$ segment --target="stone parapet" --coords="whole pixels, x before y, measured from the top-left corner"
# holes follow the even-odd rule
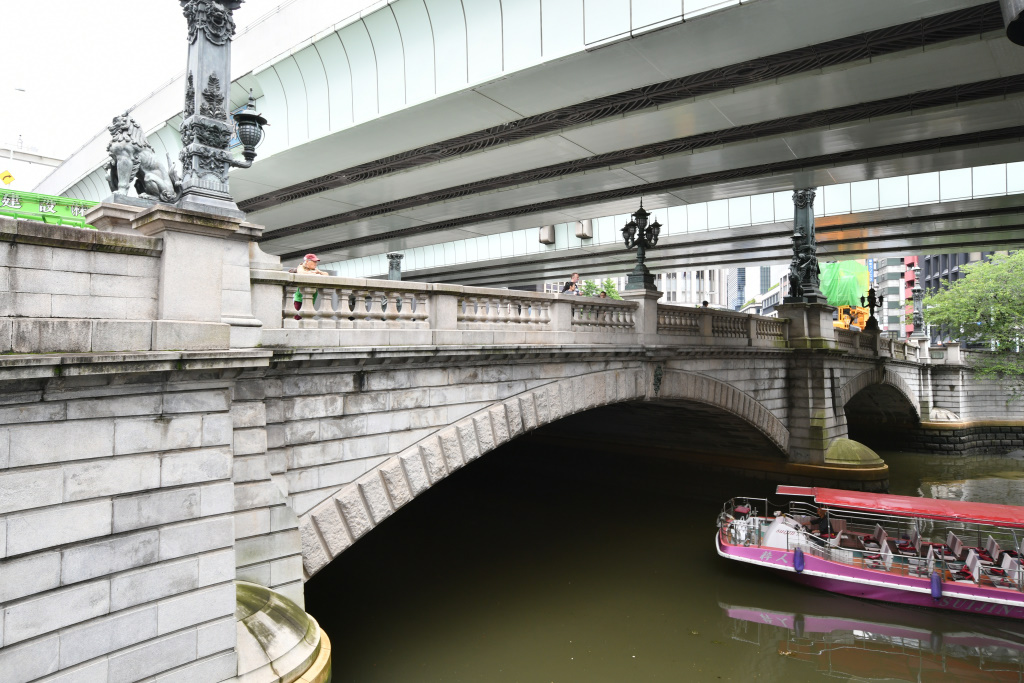
[[[788,320],[717,310],[657,304],[657,293],[633,292],[625,301],[437,284],[298,275],[276,270],[252,270],[253,310],[263,325],[261,340],[264,347],[313,348],[364,346],[456,345],[577,344],[714,345],[724,347],[786,348],[788,337]]]

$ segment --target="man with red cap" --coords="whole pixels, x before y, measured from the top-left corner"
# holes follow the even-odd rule
[[[325,271],[321,271],[316,267],[319,259],[315,254],[310,253],[305,255],[303,263],[289,271],[302,275],[329,275]],[[294,296],[294,306],[297,311],[301,309],[302,297],[301,290],[297,289]],[[313,303],[316,304],[317,294],[315,291]],[[301,315],[296,315],[295,320],[301,320]]]

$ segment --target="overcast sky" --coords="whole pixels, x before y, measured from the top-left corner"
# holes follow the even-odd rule
[[[0,5],[0,20],[4,27],[2,42],[3,65],[0,69],[0,142],[16,143],[20,134],[26,149],[36,148],[40,154],[64,159],[108,124],[113,116],[136,103],[184,70],[186,59],[186,24],[178,0],[7,0]],[[239,31],[289,0],[247,0],[235,14]]]

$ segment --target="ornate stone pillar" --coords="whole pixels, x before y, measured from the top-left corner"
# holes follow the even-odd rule
[[[391,281],[401,281],[401,262],[405,255],[401,253],[387,253],[386,256],[388,260],[389,268],[387,279]]]
[[[791,261],[789,278],[790,295],[784,299],[784,303],[799,303],[826,304],[827,300],[820,290],[819,270],[816,255],[816,241],[814,231],[813,205],[816,193],[809,188],[793,192],[794,212],[794,231],[791,237],[793,244],[793,256]]]
[[[182,164],[182,194],[178,204],[184,209],[211,212],[234,218],[245,217],[231,198],[228,183],[229,166],[249,166],[252,162],[237,162],[227,149],[234,131],[228,111],[231,79],[231,40],[235,30],[233,13],[245,0],[179,0],[188,23],[188,51],[185,105],[180,129],[183,147],[179,157]]]
[[[926,336],[923,314],[923,290],[920,284],[920,267],[916,265],[911,269],[914,275],[914,285],[912,289],[913,305],[913,327],[914,325],[913,337],[917,338]]]

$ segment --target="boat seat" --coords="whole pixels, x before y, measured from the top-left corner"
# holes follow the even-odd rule
[[[951,579],[956,582],[969,582],[974,583],[974,578],[972,572],[968,570],[964,567],[956,571],[951,571]]]
[[[844,534],[840,536],[840,542],[839,544],[840,548],[854,550],[864,550],[864,546],[858,537],[848,534]]]

